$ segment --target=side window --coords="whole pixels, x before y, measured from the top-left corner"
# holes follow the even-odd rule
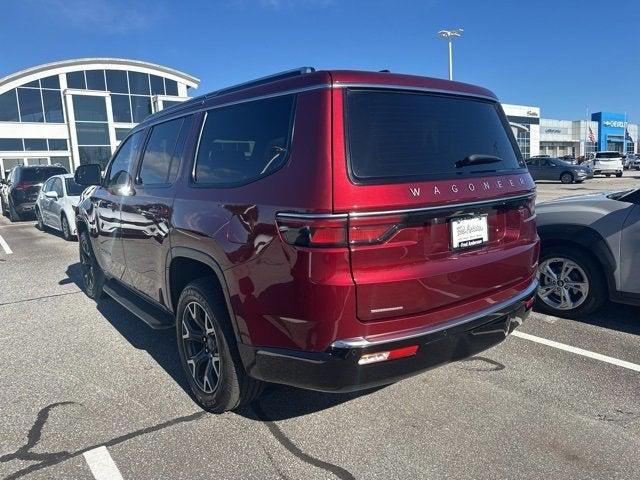
[[[295,96],[289,95],[268,99],[248,102],[208,111],[202,129],[195,167],[194,181],[199,184],[224,185],[249,183],[272,173],[282,166],[286,160],[290,142]]]
[[[42,188],[43,193],[44,192],[47,192],[51,190],[51,186],[53,182],[53,179],[50,179],[46,181]]]
[[[58,198],[62,198],[64,195],[63,187],[62,186],[62,182],[60,178],[55,178],[53,182],[52,189],[57,193],[58,197]]]
[[[129,137],[118,150],[110,165],[107,176],[105,178],[105,187],[110,188],[118,186],[123,186],[129,184],[130,173],[130,169],[140,150],[142,142],[144,138],[144,131],[139,131]]]
[[[177,174],[185,138],[191,126],[193,117],[189,116],[162,123],[153,127],[142,158],[137,183],[149,186],[156,185],[168,185],[175,181]]]

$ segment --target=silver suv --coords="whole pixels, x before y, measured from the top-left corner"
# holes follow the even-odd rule
[[[587,314],[599,308],[608,299],[616,302],[640,305],[640,189],[628,191],[562,198],[557,200],[536,205],[538,233],[541,239],[541,253],[539,267],[540,286],[537,298],[537,309],[546,313],[572,318]]]

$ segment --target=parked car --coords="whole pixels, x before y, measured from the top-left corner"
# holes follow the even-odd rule
[[[55,166],[40,166],[17,166],[12,169],[8,178],[5,182],[5,187],[2,193],[1,205],[3,214],[8,213],[9,217],[11,221],[19,221],[23,217],[34,213],[35,204],[42,185],[45,180],[54,175],[67,173],[66,168]]]
[[[390,383],[442,364],[464,358],[497,344],[527,317],[537,289],[536,266],[539,249],[534,210],[535,188],[499,102],[489,90],[466,84],[406,75],[347,71],[317,71],[305,68],[224,89],[155,114],[134,128],[111,159],[102,182],[98,165],[81,165],[74,176],[81,185],[98,185],[79,206],[77,220],[84,290],[93,299],[105,292],[155,328],[175,326],[180,358],[194,396],[207,409],[219,413],[255,399],[265,381],[330,392],[357,390]]]
[[[592,168],[594,175],[605,175],[607,178],[614,174],[617,177],[622,177],[623,173],[622,153],[615,151],[599,151],[594,153],[590,154],[589,159],[586,163]]]
[[[575,165],[559,158],[546,157],[527,158],[527,166],[531,175],[535,181],[544,180],[559,181],[564,184],[577,183],[581,183],[587,179],[593,178],[593,173],[589,166],[585,166]]]
[[[623,163],[624,169],[631,169],[640,170],[640,158],[638,155],[632,154],[628,154],[625,158]]]
[[[76,183],[72,174],[64,174],[54,176],[48,179],[43,185],[36,201],[35,212],[39,230],[44,230],[48,227],[61,231],[65,240],[72,240],[76,235],[75,209],[79,203],[81,194],[84,189],[84,187]]]
[[[538,232],[541,239],[541,254],[539,268],[540,287],[537,298],[537,307],[542,311],[549,314],[574,318],[593,312],[607,300],[634,305],[640,305],[640,250],[637,243],[640,238],[640,189],[629,191],[562,198],[537,205]]]

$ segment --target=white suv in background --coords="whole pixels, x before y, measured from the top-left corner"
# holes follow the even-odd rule
[[[607,177],[614,175],[617,177],[622,177],[623,173],[623,162],[621,153],[616,151],[599,151],[594,154],[592,153],[589,158],[588,163],[592,168],[594,175],[604,175]]]

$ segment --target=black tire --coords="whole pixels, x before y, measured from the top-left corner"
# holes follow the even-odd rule
[[[204,409],[213,413],[222,413],[253,402],[262,392],[265,384],[248,376],[245,371],[238,352],[234,334],[224,298],[212,285],[212,279],[202,278],[189,283],[181,293],[178,303],[176,315],[176,335],[180,359],[191,390],[196,400]],[[211,368],[216,373],[215,386],[211,386]],[[199,374],[204,366],[203,376]],[[216,362],[218,366],[217,372],[214,366]],[[197,321],[198,314],[202,322]],[[206,312],[207,320],[203,319]],[[200,332],[193,333],[199,328]],[[200,360],[193,361],[194,357]]]
[[[569,184],[573,183],[574,179],[574,176],[569,172],[565,172],[561,174],[560,179],[561,183],[565,184]]]
[[[61,226],[63,237],[66,241],[71,241],[74,239],[74,235],[71,232],[67,217],[64,213],[61,216]]]
[[[566,258],[577,264],[586,274],[589,284],[589,290],[585,301],[575,309],[567,310],[556,309],[544,302],[540,297],[541,290],[539,290],[535,303],[537,310],[543,313],[568,318],[578,318],[590,314],[602,306],[608,298],[608,291],[606,282],[602,268],[595,258],[588,253],[572,247],[560,245],[556,245],[542,250],[539,261],[541,266],[547,259],[554,258]]]
[[[40,210],[36,206],[35,211],[37,223],[37,228],[42,231],[46,231],[46,226],[44,223]]]
[[[105,276],[94,255],[89,235],[85,230],[80,235],[79,247],[81,268],[82,270],[83,284],[82,289],[89,298],[96,300],[100,299],[103,295],[103,287],[105,280]]]
[[[4,201],[0,195],[0,211],[2,215],[5,215],[7,213]]]
[[[611,176],[611,174],[605,174],[606,179],[607,178],[610,178]]]
[[[623,176],[623,172],[617,172],[616,175],[617,178],[621,178]]]
[[[10,199],[9,201],[8,208],[9,214],[9,218],[11,222],[16,222],[21,221],[21,217],[17,212]]]

